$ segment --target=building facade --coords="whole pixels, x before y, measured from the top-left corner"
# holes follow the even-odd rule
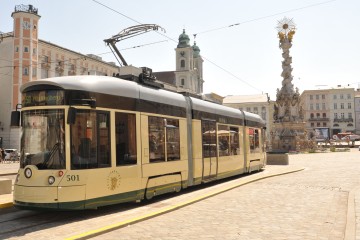
[[[304,116],[306,123],[306,128],[310,131],[314,130],[314,128],[329,128],[331,136],[340,132],[357,132],[360,130],[355,125],[355,92],[353,88],[338,86],[335,88],[314,90],[305,90],[301,95],[301,99],[303,103],[304,111]]]
[[[119,67],[113,63],[103,61],[100,57],[93,55],[84,55],[38,38],[39,24],[40,16],[37,9],[30,5],[20,5],[15,7],[14,11],[11,15],[13,19],[13,32],[2,34],[0,45],[0,75],[1,79],[0,96],[0,137],[2,140],[2,147],[7,148],[19,148],[20,127],[10,127],[10,112],[20,108],[21,99],[20,86],[27,82],[43,78],[72,75],[113,75],[119,73]]]
[[[177,48],[175,48],[175,63],[176,61],[175,71],[157,72],[152,73],[157,77],[158,80],[167,84],[175,86],[177,92],[187,92],[201,96],[203,92],[203,86],[204,82],[203,77],[203,60],[200,54],[200,48],[196,45],[196,41],[191,47],[189,37],[183,29],[183,33],[179,36]]]
[[[354,98],[354,102],[355,118],[355,133],[359,135],[360,135],[360,89],[359,87],[355,93]]]

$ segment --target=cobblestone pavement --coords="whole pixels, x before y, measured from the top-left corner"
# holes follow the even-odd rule
[[[346,239],[360,239],[360,195],[359,191],[360,181],[360,152],[352,148],[352,152],[290,155],[290,165],[306,167],[304,171],[266,179],[240,187],[166,214],[144,221],[95,237],[97,239],[162,239],[173,240],[184,239],[188,240],[195,239],[285,239],[345,239],[346,224],[353,224],[352,231]],[[354,219],[347,220],[348,212],[348,201],[350,192],[354,195],[354,207],[349,209],[354,215]]]

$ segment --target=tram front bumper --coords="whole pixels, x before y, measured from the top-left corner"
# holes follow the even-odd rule
[[[23,209],[61,209],[65,210],[84,209],[85,199],[85,186],[57,187],[59,186],[47,187],[31,187],[27,186],[15,185],[14,188],[14,199],[13,203],[15,207]]]

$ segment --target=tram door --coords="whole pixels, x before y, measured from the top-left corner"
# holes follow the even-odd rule
[[[203,181],[209,179],[215,177],[217,173],[217,154],[216,127],[216,123],[215,121],[207,120],[202,120],[202,133],[203,155],[203,173],[202,171],[203,177],[202,175]]]

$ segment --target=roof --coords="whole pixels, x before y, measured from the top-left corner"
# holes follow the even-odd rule
[[[167,83],[172,85],[176,85],[175,82],[175,71],[166,71],[162,72],[155,72],[151,73],[155,76],[156,76],[157,80],[162,82]]]
[[[268,102],[268,96],[265,94],[260,94],[256,95],[236,95],[226,96],[223,100],[223,104],[236,103],[261,103]]]

